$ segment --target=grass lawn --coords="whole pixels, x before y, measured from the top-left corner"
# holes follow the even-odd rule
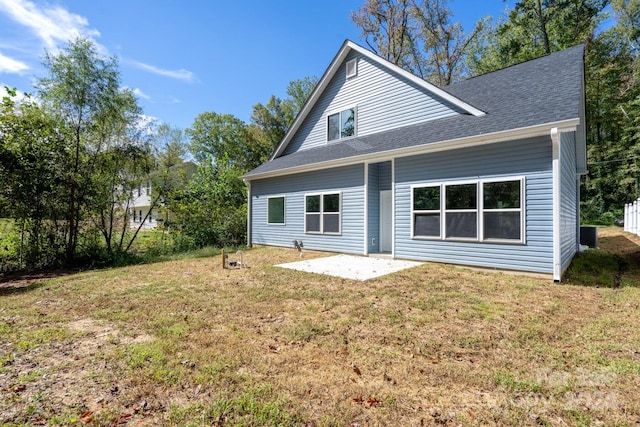
[[[600,261],[592,274],[586,262],[559,286],[546,278],[487,272],[431,263],[364,283],[276,268],[272,265],[299,259],[293,249],[260,248],[244,252],[249,269],[223,270],[219,257],[180,260],[115,269],[85,272],[37,282],[0,283],[0,425],[219,425],[232,426],[293,425],[307,426],[534,425],[637,425],[640,414],[640,240],[611,228],[600,234],[601,250],[589,255]],[[308,252],[307,257],[327,255]]]

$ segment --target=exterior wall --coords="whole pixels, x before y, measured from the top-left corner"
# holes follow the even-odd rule
[[[131,203],[128,205],[131,212],[136,211],[135,219],[137,220],[135,222],[133,212],[130,216],[130,228],[139,228],[141,220],[140,217],[141,214],[143,219],[147,214],[151,205],[151,186],[147,187],[143,182],[138,188],[133,190],[131,196]],[[143,224],[142,229],[154,229],[157,225],[157,217],[156,219],[153,211],[152,214]]]
[[[552,230],[553,214],[551,137],[543,137],[410,157],[395,159],[395,219],[396,223],[395,238],[395,257],[495,268],[521,270],[544,273],[553,273],[553,235]],[[504,177],[525,176],[525,244],[504,244],[434,240],[420,240],[411,238],[411,185]]]
[[[380,190],[392,190],[392,168],[390,161],[368,164],[367,203],[367,253],[376,253],[380,252],[380,216],[379,212],[380,198]]]
[[[379,233],[380,227],[379,216],[379,212],[378,212],[380,200],[379,194],[380,190],[379,180],[380,168],[380,163],[373,163],[368,166],[369,170],[367,189],[368,194],[367,201],[367,253],[374,253],[379,252],[379,244],[380,238]]]
[[[394,213],[395,219],[394,254],[396,258],[412,259],[493,268],[529,271],[548,274],[553,274],[553,182],[551,137],[534,138],[400,158],[396,158],[394,183],[395,199]],[[390,181],[391,162],[368,164],[366,180],[367,197],[365,197],[365,166],[361,164],[280,177],[251,181],[251,202],[252,244],[292,247],[292,239],[302,240],[305,248],[357,254],[367,252],[376,253],[379,248],[378,194]],[[498,243],[413,239],[411,235],[411,186],[469,180],[510,178],[524,177],[525,184],[524,205],[524,243]],[[568,264],[575,252],[577,220],[576,213],[578,198],[576,190],[575,146],[573,135],[567,134],[562,137],[562,157],[574,160],[562,165],[562,209],[563,263]],[[304,234],[304,197],[306,193],[341,191],[341,235]],[[285,225],[267,225],[267,200],[268,196],[285,196]],[[372,245],[371,237],[376,237],[376,245]],[[365,219],[365,200],[367,215]]]
[[[459,114],[458,109],[410,81],[372,61],[353,50],[341,66],[282,155],[290,154],[297,151],[327,145],[327,113],[339,111],[356,106],[356,136],[362,136],[426,121]],[[358,59],[358,72],[356,78],[346,79],[346,62],[354,58]],[[332,141],[333,144],[341,141]]]
[[[578,233],[579,227],[577,213],[579,202],[579,186],[577,180],[576,149],[576,142],[575,133],[560,133],[560,198],[561,202],[560,211],[560,233],[561,271],[564,271],[569,265],[578,248]]]
[[[139,206],[130,208],[131,211],[136,210],[136,220],[135,222],[133,214],[130,214],[130,228],[138,228],[141,222],[140,217],[144,219],[149,211],[149,206]],[[141,229],[153,229],[157,227],[158,223],[157,224],[156,212],[152,210],[152,213],[145,221],[142,225]]]
[[[364,206],[365,202],[364,191],[364,164],[355,165],[294,175],[251,181],[251,188],[251,243],[277,246],[292,247],[292,240],[303,240],[304,248],[349,253],[360,254],[364,253]],[[306,234],[304,230],[305,205],[305,193],[341,191],[341,235]],[[285,196],[285,225],[267,225],[267,200],[268,196]]]

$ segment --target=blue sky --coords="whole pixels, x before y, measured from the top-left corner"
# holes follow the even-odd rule
[[[165,0],[62,0],[56,1],[0,0],[0,88],[5,85],[26,92],[34,92],[32,84],[35,78],[46,75],[40,61],[46,49],[53,53],[74,36],[82,35],[95,41],[102,54],[118,56],[123,85],[135,91],[145,114],[160,121],[182,128],[189,127],[198,114],[207,111],[232,114],[245,121],[249,121],[252,107],[257,102],[266,103],[271,95],[286,96],[286,87],[290,81],[312,75],[321,76],[346,38],[366,46],[349,15],[363,4],[364,0],[328,0],[318,1],[296,0],[189,0],[180,2]],[[468,32],[479,18],[489,15],[497,18],[513,0],[451,0],[450,5],[455,17]]]

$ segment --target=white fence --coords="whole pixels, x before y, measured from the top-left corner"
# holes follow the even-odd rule
[[[624,215],[624,231],[630,232],[640,236],[640,199],[639,199],[631,203],[625,204]]]

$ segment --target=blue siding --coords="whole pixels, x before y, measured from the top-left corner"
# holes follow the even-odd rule
[[[578,219],[579,187],[577,183],[577,174],[575,132],[560,133],[560,178],[561,182],[560,189],[561,193],[560,198],[561,202],[560,211],[560,233],[561,271],[564,271],[569,265],[576,252],[578,243]]]
[[[553,273],[551,138],[546,137],[524,140],[396,159],[395,168],[395,218],[396,222],[395,257],[496,268],[521,270],[545,273]],[[499,178],[507,176],[525,176],[525,222],[526,244],[503,244],[433,240],[419,240],[411,238],[411,212],[410,199],[411,185],[473,179]]]
[[[367,249],[368,253],[376,253],[380,252],[380,213],[379,209],[380,203],[380,190],[392,190],[392,168],[391,161],[377,163],[373,163],[368,166],[369,170],[368,181],[367,217],[368,221],[367,230]]]
[[[367,229],[368,233],[368,240],[367,245],[368,249],[368,253],[375,253],[379,252],[379,223],[379,203],[380,199],[379,194],[380,188],[379,181],[380,165],[379,163],[369,164],[368,191],[367,209],[368,223]]]
[[[302,240],[305,248],[338,252],[362,254],[364,250],[364,165],[356,165],[300,174],[252,181],[251,188],[252,208],[251,212],[252,228],[252,244],[258,244],[292,247],[292,239]],[[306,193],[324,192],[326,191],[341,191],[342,197],[341,235],[330,235],[304,234],[304,197]],[[285,195],[285,225],[267,225],[267,196]]]
[[[338,70],[286,148],[283,155],[290,154],[299,150],[321,146],[327,143],[327,130],[326,115],[330,113],[357,106],[357,135],[362,136],[435,119],[459,114],[459,110],[449,103],[441,99],[410,81],[372,61],[356,52],[352,51]],[[350,79],[346,78],[346,62],[354,58],[358,60],[358,75]]]

